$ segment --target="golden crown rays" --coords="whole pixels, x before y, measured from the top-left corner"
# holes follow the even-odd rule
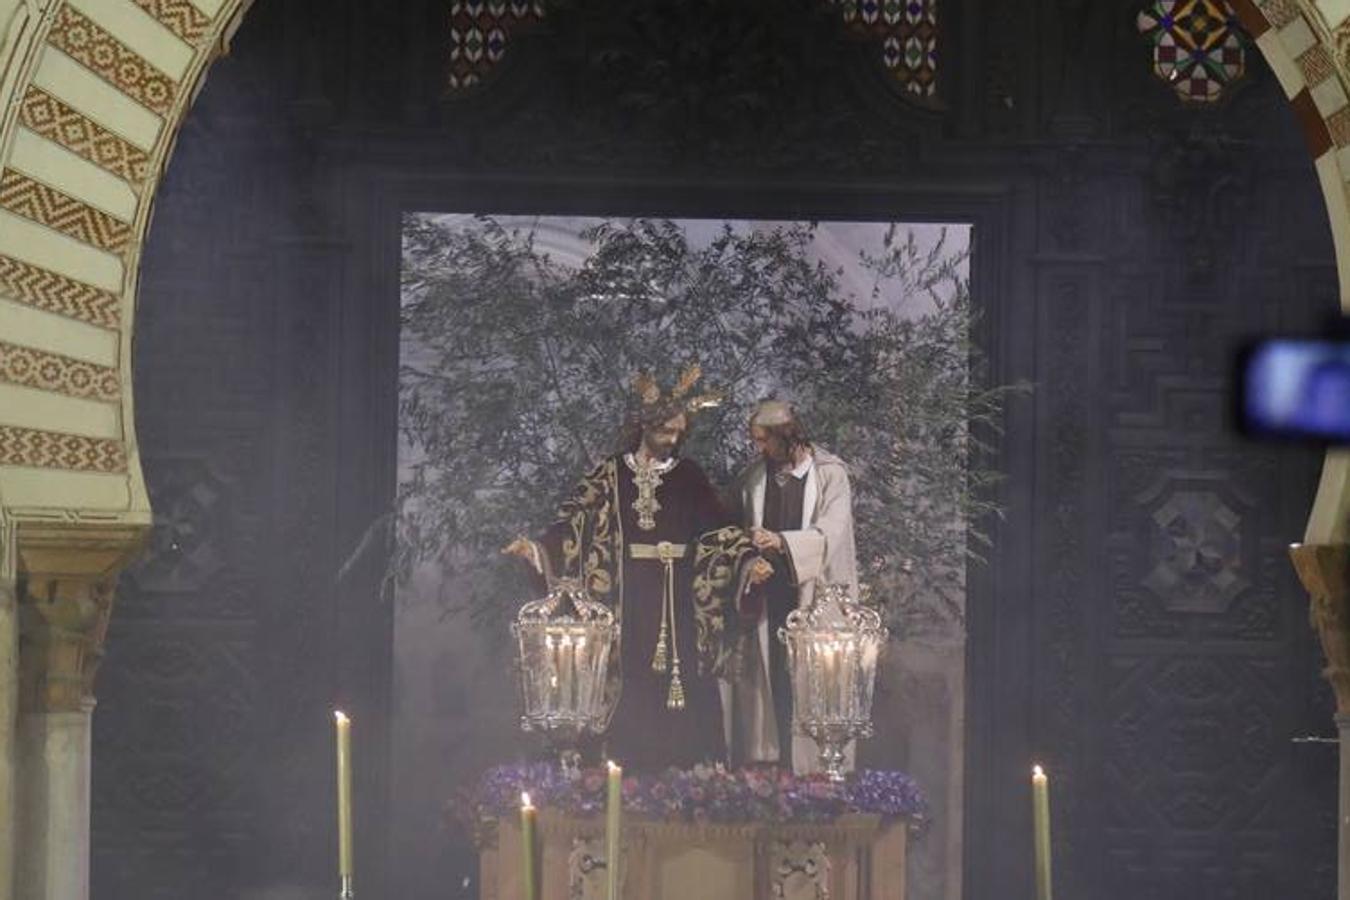
[[[716,391],[689,396],[690,392],[702,377],[702,369],[698,363],[692,363],[685,368],[668,396],[663,396],[659,384],[651,373],[641,372],[633,377],[633,389],[644,409],[669,408],[672,412],[680,410],[690,414],[720,405],[722,395]]]

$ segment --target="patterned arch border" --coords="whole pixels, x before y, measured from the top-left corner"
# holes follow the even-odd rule
[[[1350,10],[1337,22],[1328,22],[1310,0],[1229,0],[1230,5],[1261,51],[1291,103],[1320,178],[1326,198],[1335,241],[1342,308],[1350,313],[1350,206],[1347,202],[1347,182],[1350,178],[1350,99],[1346,89],[1350,44]]]
[[[9,88],[0,128],[0,209],[36,234],[59,235],[65,245],[8,241],[0,255],[0,298],[50,317],[48,327],[25,313],[27,325],[0,342],[0,385],[119,406],[118,433],[94,440],[67,431],[80,408],[62,405],[61,418],[23,426],[1,419],[0,464],[10,470],[5,484],[13,487],[14,470],[86,472],[126,478],[127,514],[142,519],[148,505],[140,477],[130,413],[130,326],[139,261],[157,181],[205,69],[221,54],[252,0],[224,0],[212,15],[199,0],[104,0],[88,8],[65,0],[47,3],[23,5],[0,28],[0,82]],[[42,157],[46,147],[59,148],[102,171],[95,179],[57,156]],[[165,29],[163,38],[148,38],[143,24],[149,18]],[[44,330],[41,346],[26,345]],[[91,337],[90,325],[107,337]]]
[[[1350,9],[1345,9],[1335,21],[1329,21],[1313,0],[1229,0],[1231,6],[1253,38],[1292,104],[1322,186],[1335,248],[1341,311],[1350,316],[1350,198],[1350,97],[1346,96],[1350,70]],[[1346,543],[1350,536],[1350,453],[1329,450],[1303,539],[1306,544]]]

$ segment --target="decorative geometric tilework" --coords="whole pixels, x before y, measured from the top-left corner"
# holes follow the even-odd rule
[[[1298,18],[1299,12],[1296,0],[1256,0],[1256,4],[1269,22],[1271,26],[1278,29]]]
[[[0,342],[0,380],[75,397],[112,402],[120,399],[120,379],[115,369],[23,346]]]
[[[823,0],[828,4],[839,7],[850,31],[876,40],[882,47],[882,61],[887,70],[900,84],[906,93],[916,98],[930,100],[936,97],[938,28],[938,0]]]
[[[89,19],[67,5],[62,5],[48,36],[48,43],[74,59],[147,109],[162,115],[167,113],[176,95],[177,85],[173,80]]]
[[[195,46],[209,30],[212,20],[187,0],[133,0],[133,2],[186,42]]]
[[[451,58],[448,85],[451,92],[477,86],[504,55],[506,45],[515,28],[537,24],[544,18],[545,0],[454,0],[451,4]]]
[[[0,295],[46,311],[112,330],[120,327],[120,300],[116,295],[92,286],[4,255],[0,254]]]
[[[1317,85],[1333,76],[1335,72],[1335,65],[1328,50],[1318,43],[1295,59],[1308,85]]]
[[[20,115],[23,124],[36,133],[63,146],[91,162],[139,187],[146,177],[149,156],[139,148],[109,131],[35,86],[30,86],[21,104]]]
[[[1338,110],[1327,118],[1327,124],[1332,140],[1337,147],[1342,147],[1350,145],[1350,104]]]
[[[0,205],[14,213],[54,229],[89,244],[114,253],[120,253],[128,248],[132,239],[132,229],[130,225],[48,186],[10,169],[0,174]]]
[[[1138,14],[1136,22],[1138,29],[1153,47],[1153,68],[1156,75],[1170,84],[1183,102],[1208,103],[1218,100],[1225,88],[1244,74],[1247,39],[1229,5],[1221,0],[1153,0],[1147,8]]]
[[[125,448],[120,441],[106,438],[93,438],[77,435],[0,425],[0,465],[50,468],[111,473],[124,473],[127,468]]]

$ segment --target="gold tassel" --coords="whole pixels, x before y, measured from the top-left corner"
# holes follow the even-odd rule
[[[655,650],[651,663],[651,669],[655,672],[665,672],[668,666],[667,649],[668,627],[666,617],[666,609],[663,604],[663,617]]]
[[[684,710],[686,703],[684,689],[680,678],[678,662],[676,662],[673,667],[666,705],[669,710]]]

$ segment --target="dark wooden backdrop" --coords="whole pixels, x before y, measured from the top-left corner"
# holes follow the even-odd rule
[[[1058,891],[1075,898],[1331,898],[1334,878],[1334,748],[1290,743],[1295,735],[1330,732],[1331,703],[1284,546],[1301,535],[1320,459],[1314,450],[1244,443],[1226,425],[1231,353],[1240,337],[1266,330],[1306,330],[1336,306],[1332,243],[1315,177],[1286,101],[1253,47],[1246,80],[1217,109],[1184,109],[1150,73],[1149,52],[1133,29],[1139,2],[942,0],[941,110],[907,105],[879,70],[876,47],[848,37],[827,4],[813,0],[603,0],[553,4],[547,26],[513,39],[495,78],[471,99],[443,97],[449,1],[260,0],[189,116],[158,200],[144,267],[135,362],[139,438],[158,522],[148,557],[124,578],[98,688],[94,764],[94,896],[102,900],[240,898],[288,884],[327,897],[332,886],[331,707],[342,702],[363,726],[358,789],[363,897],[456,897],[448,872],[408,871],[385,843],[393,608],[379,599],[374,557],[338,581],[337,568],[393,493],[399,212],[404,209],[974,221],[974,286],[996,379],[1034,381],[1035,394],[1010,406],[998,447],[1006,512],[990,564],[971,574],[965,895],[973,900],[1031,897],[1027,772],[1033,757],[1055,772]]]

